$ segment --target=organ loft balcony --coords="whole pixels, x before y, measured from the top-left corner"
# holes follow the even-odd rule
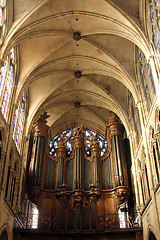
[[[28,174],[28,189],[25,207],[17,215],[15,219],[15,232],[26,232],[31,231],[35,233],[42,232],[48,232],[48,234],[93,234],[109,233],[116,234],[121,231],[123,237],[130,232],[135,236],[142,233],[141,218],[140,212],[134,212],[132,206],[131,191],[131,186],[128,175],[127,158],[126,160],[122,136],[123,127],[118,118],[115,114],[111,113],[108,120],[105,137],[103,137],[97,133],[80,125],[67,130],[53,137],[48,145],[48,127],[46,123],[47,113],[41,115],[34,127],[34,140]]]

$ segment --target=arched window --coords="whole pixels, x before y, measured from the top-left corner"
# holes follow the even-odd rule
[[[139,141],[142,133],[141,132],[141,128],[139,114],[138,108],[135,107],[135,103],[133,99],[133,97],[131,94],[131,107],[130,105],[131,110],[131,114],[132,118],[133,128],[136,134],[136,140],[138,144]]]
[[[25,113],[25,96],[24,92],[21,96],[21,98],[18,103],[18,107],[16,108],[14,122],[13,132],[12,137],[15,143],[18,150],[19,151],[20,149],[22,137],[23,127],[24,127]]]
[[[6,1],[4,0],[0,0],[0,34],[1,32],[0,37],[0,44],[2,44],[3,38],[3,36],[5,35],[5,31],[6,25],[5,27],[6,23],[5,25],[6,21]]]
[[[154,99],[156,94],[156,90],[155,86],[154,79],[151,66],[149,62],[147,60],[145,56],[142,51],[138,48],[138,62],[137,60],[138,68],[138,73],[140,80],[140,87],[142,96],[144,96],[146,103],[148,112],[150,111],[151,105]]]
[[[67,149],[68,155],[72,152],[72,141],[74,132],[74,128],[72,128],[64,131],[59,134],[58,134],[54,137],[53,138],[51,142],[50,140],[50,144],[49,146],[50,150],[50,154],[56,156],[57,156],[57,152],[58,142],[60,139],[61,138],[63,138]],[[84,137],[85,141],[84,140],[86,154],[89,155],[90,155],[90,153],[89,149],[91,145],[91,142],[96,135],[97,135],[98,139],[99,145],[101,149],[100,155],[103,156],[106,151],[107,145],[107,141],[105,141],[103,137],[90,129],[84,127],[83,132]]]
[[[154,44],[155,49],[159,52],[159,46],[160,48],[159,44],[160,42],[159,38],[160,24],[160,17],[159,6],[159,2],[157,1],[150,1],[148,2],[149,14],[149,35],[151,35],[151,31],[153,35],[152,39]]]
[[[13,89],[14,77],[14,49],[11,49],[10,54],[10,55],[6,57],[4,64],[2,67],[0,71],[0,92],[1,102],[0,100],[1,110],[3,115],[6,120],[8,120],[9,107],[10,107],[12,93]]]
[[[160,5],[158,0],[155,0],[151,1],[146,1],[148,6],[147,5],[149,14],[148,19],[149,19],[148,24],[148,29],[150,40],[152,40],[155,51],[160,52]]]

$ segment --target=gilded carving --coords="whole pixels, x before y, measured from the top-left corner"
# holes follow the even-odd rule
[[[99,156],[99,151],[100,149],[97,138],[97,134],[93,139],[91,143],[91,148],[90,146],[91,154],[92,158],[96,156]]]
[[[88,195],[88,198],[90,202],[96,201],[95,202],[98,200],[100,193],[99,189],[96,189],[96,186],[92,184],[90,186],[91,189]]]
[[[76,190],[74,193],[73,198],[74,196],[74,202],[76,207],[81,207],[83,204],[83,194],[81,190]]]
[[[61,156],[64,157],[66,156],[66,149],[62,138],[60,138],[60,141],[59,139],[57,146],[58,144],[57,155],[59,157]]]
[[[43,136],[47,137],[48,132],[48,128],[50,128],[45,124],[47,123],[46,119],[50,116],[46,114],[48,113],[46,112],[44,113],[42,113],[39,117],[36,124],[35,123],[34,128],[35,136]]]
[[[108,142],[111,142],[109,141],[113,135],[121,135],[122,133],[122,125],[119,121],[119,119],[112,111],[108,118],[108,124],[106,128],[106,137]]]
[[[125,202],[127,202],[129,195],[129,189],[127,187],[123,186],[124,187],[118,187],[116,190],[116,195],[118,202],[119,205]]]
[[[76,147],[83,147],[84,142],[83,135],[84,128],[83,125],[82,125],[75,127],[73,130],[74,145]]]
[[[64,184],[60,186],[60,190],[57,194],[57,198],[66,202],[67,201],[69,200],[69,192],[68,194],[66,190],[67,186]]]

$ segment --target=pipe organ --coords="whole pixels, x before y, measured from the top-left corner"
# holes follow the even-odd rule
[[[117,116],[113,113],[111,113],[108,120],[108,124],[106,128],[106,137],[108,146],[105,153],[102,156],[97,135],[93,137],[89,150],[90,155],[86,153],[84,142],[84,130],[83,126],[79,126],[73,129],[72,134],[72,151],[68,156],[66,145],[64,139],[60,138],[57,145],[56,156],[49,154],[48,137],[47,114],[43,113],[39,118],[34,127],[35,137],[29,173],[29,187],[30,199],[38,206],[40,214],[44,216],[41,220],[41,226],[48,224],[48,227],[59,228],[63,230],[101,229],[100,217],[110,214],[117,214],[120,205],[128,201],[129,191],[126,162],[123,149],[122,132],[122,126]]]

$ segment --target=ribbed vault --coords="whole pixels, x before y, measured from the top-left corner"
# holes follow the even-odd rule
[[[17,63],[19,71],[16,96],[17,100],[22,91],[27,90],[28,94],[28,113],[26,134],[38,116],[45,111],[50,115],[48,122],[53,134],[80,123],[97,131],[99,131],[103,136],[109,111],[113,111],[118,115],[125,126],[128,134],[130,131],[127,109],[128,90],[132,93],[136,102],[139,100],[136,87],[135,70],[135,47],[139,46],[148,57],[151,53],[149,51],[148,43],[141,29],[138,14],[139,5],[138,1],[127,1],[93,0],[83,0],[79,1],[73,0],[57,0],[29,1],[22,6],[19,0],[15,0],[14,24],[2,49],[4,56],[11,47],[16,47],[20,57]],[[129,8],[134,11],[129,13]],[[76,75],[77,71],[81,76]]]

